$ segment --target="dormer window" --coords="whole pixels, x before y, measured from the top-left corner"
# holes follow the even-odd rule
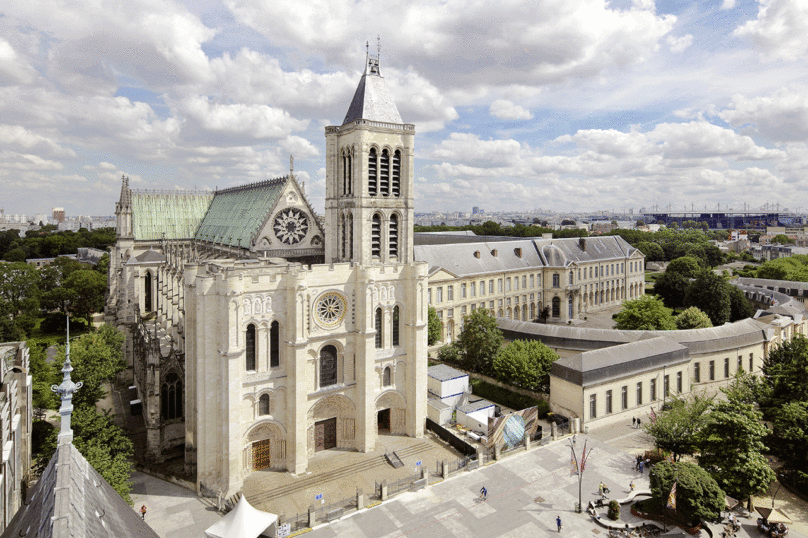
[[[475,251],[473,255],[475,255],[473,256],[478,259],[482,256],[481,255],[480,251]]]
[[[492,249],[494,250],[491,250],[491,254],[493,257],[497,257],[498,255],[498,253],[496,249]]]
[[[519,258],[522,258],[522,248],[515,248],[514,251],[515,255]]]

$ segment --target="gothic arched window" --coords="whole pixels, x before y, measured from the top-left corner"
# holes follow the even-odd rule
[[[392,346],[400,346],[400,326],[399,328],[400,320],[400,309],[398,305],[396,305],[393,310],[392,329]]]
[[[320,351],[320,386],[325,387],[333,385],[337,383],[337,372],[338,368],[337,357],[337,350],[335,346],[331,345],[327,345]]]
[[[177,374],[172,372],[168,374],[161,388],[161,414],[164,421],[175,419],[183,417],[183,383]]]
[[[401,164],[401,151],[397,149],[394,153],[393,158],[391,180],[391,192],[392,196],[399,197],[400,195],[400,186]]]
[[[144,310],[147,314],[152,311],[152,278],[151,273],[147,270],[144,280]]]
[[[246,345],[246,356],[245,367],[247,371],[256,371],[256,328],[254,324],[249,324],[246,330],[246,335],[245,339]]]
[[[280,348],[279,321],[273,321],[270,328],[270,368],[275,368],[279,366]]]
[[[258,415],[270,415],[270,399],[268,394],[263,394],[259,399],[259,410]]]
[[[384,387],[391,386],[392,382],[391,368],[388,366],[384,368],[383,375],[383,381],[382,383]]]
[[[376,196],[378,189],[378,156],[375,148],[371,148],[369,153],[368,164],[368,194],[371,196]]]
[[[379,190],[383,196],[390,196],[390,157],[388,149],[384,149],[381,154],[379,169]]]
[[[383,331],[382,324],[383,316],[381,308],[377,308],[375,312],[375,318],[374,327],[376,331],[375,340],[375,346],[377,349],[381,349],[383,344]]]
[[[398,214],[394,214],[390,216],[389,227],[389,242],[388,244],[390,257],[398,257],[398,245],[399,223]]]
[[[381,216],[377,213],[372,216],[371,243],[371,256],[374,258],[381,258]]]
[[[346,247],[348,231],[347,228],[345,215],[343,214],[340,218],[340,230],[341,234],[340,236],[342,240],[341,243],[341,247],[340,251],[341,253],[340,257],[344,260],[346,255]]]

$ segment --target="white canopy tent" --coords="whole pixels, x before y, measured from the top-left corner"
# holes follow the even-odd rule
[[[220,520],[205,531],[206,538],[256,538],[263,533],[269,534],[268,529],[277,522],[278,516],[254,508],[247,502],[246,498],[242,495],[236,507]]]

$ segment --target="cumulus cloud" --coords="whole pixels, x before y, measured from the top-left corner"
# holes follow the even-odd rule
[[[770,95],[751,97],[737,95],[733,96],[730,107],[712,112],[731,125],[738,127],[744,127],[761,134],[768,139],[779,142],[798,141],[808,141],[808,86],[797,86],[778,90]]]
[[[293,131],[307,128],[308,121],[294,119],[285,111],[264,105],[252,104],[224,104],[216,103],[205,97],[198,96],[183,100],[181,107],[188,117],[196,120],[201,128],[214,132],[223,132],[257,138],[281,138],[288,135]]]
[[[721,8],[723,10],[731,9],[735,7],[736,3],[736,0],[723,0],[723,2]]]
[[[498,99],[492,103],[489,109],[489,114],[490,114],[501,119],[516,120],[527,120],[533,118],[533,114],[528,110],[510,101],[502,99]]]
[[[677,37],[675,36],[667,36],[666,40],[669,45],[672,52],[676,53],[680,53],[692,45],[693,39],[693,34],[688,34],[686,35]]]
[[[802,0],[759,0],[759,11],[756,19],[748,21],[734,30],[736,36],[749,38],[763,50],[769,56],[788,60],[792,60],[805,57],[808,52],[808,40],[804,39],[808,31],[808,3]]]
[[[17,83],[28,84],[34,81],[37,75],[36,70],[23,58],[19,55],[7,40],[0,38],[0,82],[5,81],[12,83]]]

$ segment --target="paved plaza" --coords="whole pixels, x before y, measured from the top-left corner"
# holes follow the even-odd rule
[[[464,471],[419,491],[404,493],[374,507],[350,514],[331,524],[318,526],[306,536],[361,538],[454,536],[461,537],[533,537],[557,533],[555,518],[560,515],[563,523],[562,536],[608,536],[608,532],[594,523],[588,515],[574,513],[574,504],[578,498],[578,477],[570,474],[569,436],[548,445],[514,453],[475,471]],[[642,475],[633,469],[633,455],[650,446],[650,439],[640,430],[619,424],[600,428],[576,437],[576,450],[581,452],[584,442],[593,450],[583,476],[582,497],[584,505],[597,497],[597,485],[602,481],[611,487],[611,498],[627,497],[631,479],[639,490],[649,488],[647,473]],[[135,473],[132,496],[135,510],[145,503],[148,507],[147,521],[162,538],[203,537],[205,529],[221,517],[215,510],[211,500],[197,498],[193,492],[141,473]],[[808,538],[808,512],[806,505],[782,488],[777,495],[777,507],[783,509],[794,521],[788,538]],[[737,537],[760,537],[753,519],[741,519],[742,528]],[[620,520],[631,524],[640,522],[623,506]],[[483,485],[489,490],[488,501],[479,502],[479,490]],[[296,505],[308,502],[307,498],[282,501]]]

